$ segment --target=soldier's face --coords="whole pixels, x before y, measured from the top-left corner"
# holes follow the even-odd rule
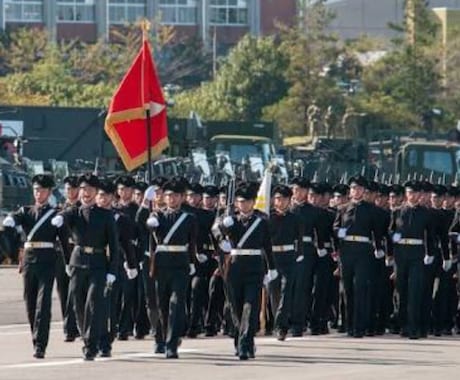
[[[35,203],[40,204],[45,204],[48,200],[49,197],[51,193],[51,189],[45,188],[38,185],[33,185],[33,192]]]
[[[405,193],[407,201],[412,204],[416,204],[419,202],[420,198],[420,192],[413,191],[412,189],[406,189]]]
[[[242,198],[237,198],[236,201],[236,206],[239,211],[244,214],[248,214],[249,213],[253,210],[255,202],[254,200],[250,199],[250,200]]]
[[[79,191],[79,196],[82,203],[86,205],[92,204],[95,202],[95,198],[97,193],[97,189],[96,188],[91,186],[86,183],[82,183],[80,186]]]
[[[318,205],[319,203],[320,195],[319,195],[312,191],[309,191],[307,196],[308,202],[314,205]]]
[[[363,198],[365,190],[365,188],[354,183],[353,182],[350,186],[350,197],[355,200],[359,200]]]
[[[118,185],[117,189],[117,193],[121,201],[125,202],[129,202],[132,200],[133,196],[133,189],[130,187],[129,187],[122,185]]]
[[[275,194],[273,198],[273,206],[276,210],[283,211],[287,210],[290,204],[291,200],[291,198],[289,197],[285,197],[279,194]]]
[[[435,208],[439,208],[442,207],[443,199],[443,197],[433,193],[431,195],[431,206]]]
[[[209,209],[214,209],[217,203],[217,197],[213,197],[205,195],[204,197],[203,195],[203,207],[206,209],[211,210]]]
[[[156,205],[158,206],[162,206],[164,203],[163,194],[163,190],[161,188],[157,188],[155,193],[155,197],[154,200]]]
[[[142,203],[143,197],[143,192],[139,190],[134,190],[133,197],[134,202],[139,205]]]
[[[181,205],[183,201],[184,197],[184,195],[180,193],[176,193],[168,191],[164,193],[164,199],[165,205],[169,208],[174,209],[178,209]]]
[[[113,195],[105,192],[101,190],[100,189],[97,193],[96,198],[96,203],[99,207],[103,208],[107,208],[107,209],[111,207],[113,199]]]
[[[188,193],[186,197],[186,203],[193,207],[199,207],[201,203],[202,198],[201,194],[192,193]]]
[[[220,194],[219,197],[219,205],[220,207],[224,207],[226,206],[227,198],[226,194]]]
[[[73,187],[69,184],[67,182],[64,186],[64,191],[66,199],[71,200],[76,200],[78,197],[79,190],[78,187]]]
[[[308,192],[308,190],[297,185],[294,185],[292,188],[293,194],[292,198],[296,201],[298,202],[302,202],[307,200]]]

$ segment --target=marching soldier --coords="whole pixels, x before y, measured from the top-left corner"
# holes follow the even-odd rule
[[[61,227],[65,224],[69,229],[75,244],[70,259],[66,258],[67,270],[70,275],[70,286],[79,330],[84,342],[83,352],[85,360],[92,361],[98,352],[98,347],[101,331],[101,323],[104,310],[104,289],[112,287],[116,279],[119,262],[119,254],[118,235],[112,211],[101,208],[96,205],[96,197],[99,181],[97,177],[91,174],[85,174],[78,178],[81,206],[65,210],[51,220],[56,227]],[[108,254],[105,253],[108,244]]]
[[[64,256],[68,256],[68,237],[65,230],[57,229],[51,222],[57,211],[48,202],[55,182],[50,175],[36,175],[32,180],[35,205],[22,207],[16,212],[4,219],[3,225],[9,227],[22,226],[27,238],[24,244],[24,256],[21,263],[20,271],[23,275],[24,295],[28,319],[31,328],[34,351],[34,358],[43,359],[48,345],[51,311],[52,291],[56,267],[57,253],[55,246],[56,240],[58,236],[62,246]]]
[[[154,276],[163,335],[162,340],[166,348],[166,358],[171,359],[178,358],[177,350],[180,343],[180,338],[185,333],[186,319],[186,298],[189,281],[189,276],[195,274],[196,246],[197,225],[196,218],[191,214],[183,210],[182,205],[184,200],[185,186],[182,180],[172,179],[163,186],[163,195],[166,209],[154,211],[148,219],[147,224],[154,232],[156,244],[152,252],[152,267],[151,272]]]
[[[394,256],[397,268],[397,288],[400,296],[399,317],[402,330],[401,335],[407,336],[411,339],[419,339],[421,331],[421,323],[422,301],[424,289],[424,267],[433,263],[433,235],[430,211],[419,205],[421,187],[418,182],[410,181],[405,184],[406,203],[400,208],[392,211],[390,227],[391,238],[388,253],[389,257]]]
[[[383,258],[385,254],[382,248],[382,239],[381,230],[378,225],[378,216],[374,205],[364,201],[364,195],[367,184],[365,178],[360,176],[349,179],[350,190],[350,202],[343,207],[339,209],[334,225],[337,238],[335,246],[339,247],[347,305],[347,314],[348,334],[356,338],[362,338],[369,323],[370,311],[368,292],[372,282],[371,270],[374,257],[378,259]],[[374,241],[374,248],[372,244],[372,237]]]
[[[232,306],[232,312],[236,331],[234,341],[236,353],[242,361],[255,356],[254,338],[257,328],[261,291],[263,281],[267,284],[278,276],[274,263],[268,221],[254,212],[254,208],[257,192],[253,185],[246,184],[239,187],[235,192],[236,206],[239,213],[235,216],[225,215],[220,224],[220,228],[230,241],[232,248],[227,264],[227,282],[229,299]],[[268,266],[268,273],[264,276],[267,271],[266,266]]]
[[[269,291],[272,310],[275,317],[275,328],[277,332],[277,339],[281,341],[285,340],[289,327],[289,317],[293,306],[292,303],[294,292],[295,271],[297,258],[302,256],[302,234],[303,230],[297,215],[289,209],[292,194],[292,190],[287,185],[277,185],[272,191],[273,209],[270,215],[269,224],[273,250],[276,266],[280,274],[278,278],[270,283]]]
[[[56,271],[56,283],[63,316],[63,325],[65,337],[65,342],[73,342],[79,335],[74,310],[72,303],[72,297],[69,290],[69,277],[65,270],[65,264],[62,255],[58,255]],[[78,193],[79,193],[78,185],[76,176],[69,176],[63,179],[64,187],[64,194],[66,198],[65,202],[61,207],[63,210],[70,207],[77,207],[80,205]],[[73,243],[70,238],[69,243],[69,249],[73,249]]]

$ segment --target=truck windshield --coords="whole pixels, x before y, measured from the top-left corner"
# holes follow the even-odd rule
[[[453,168],[454,163],[452,157],[452,153],[449,151],[424,151],[423,154],[423,168],[432,171],[446,174],[451,175],[455,174],[454,171],[454,166]]]
[[[221,140],[216,142],[216,151],[225,151],[229,152],[230,158],[232,162],[239,163],[251,156],[261,156],[264,163],[269,162],[271,154],[270,144],[265,142],[252,142],[251,144],[245,141],[223,141]]]

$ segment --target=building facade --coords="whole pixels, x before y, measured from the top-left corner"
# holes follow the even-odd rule
[[[79,38],[87,42],[93,42],[99,39],[108,39],[112,28],[135,22],[142,18],[157,20],[166,25],[173,25],[180,35],[200,37],[207,45],[215,38],[218,44],[233,45],[244,35],[250,33],[257,36],[276,33],[276,23],[291,24],[295,23],[297,12],[297,0],[0,0],[0,25],[4,29],[26,26],[39,26],[47,29],[52,40]]]

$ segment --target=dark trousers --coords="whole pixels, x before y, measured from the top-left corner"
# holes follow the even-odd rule
[[[185,330],[186,320],[186,297],[189,281],[189,267],[156,267],[155,281],[158,306],[160,314],[161,328],[163,335],[161,341],[166,343],[166,348],[173,351],[177,350],[179,339],[183,334]]]
[[[55,270],[54,262],[50,263],[28,263],[23,266],[23,271],[24,297],[28,319],[31,328],[33,344],[35,348],[45,351],[48,343],[51,315],[51,309],[52,293]]]
[[[448,271],[440,270],[438,275],[439,277],[438,289],[435,295],[433,307],[434,327],[435,331],[439,332],[451,330],[453,326],[452,299],[455,289],[455,282],[453,276],[455,272],[452,268]]]
[[[123,268],[120,268],[119,273],[120,288],[119,301],[119,322],[118,335],[126,337],[132,335],[134,326],[135,312],[135,307],[136,289],[137,283],[136,279],[128,279],[126,272]]]
[[[279,274],[278,278],[269,284],[269,293],[272,312],[275,317],[274,325],[275,329],[286,332],[289,328],[289,319],[292,308],[292,303],[294,292],[294,279],[296,266],[295,259],[293,262],[282,265],[278,265],[277,267]]]
[[[72,297],[70,291],[69,284],[70,280],[65,270],[65,265],[61,255],[58,255],[56,263],[56,283],[58,295],[60,302],[61,310],[63,318],[63,325],[64,335],[74,337],[78,335],[78,330],[73,306],[72,301]]]
[[[214,274],[211,278],[209,282],[209,296],[205,320],[205,330],[216,334],[220,329],[223,319],[223,313],[224,305],[226,298],[224,291],[224,281],[221,275]]]
[[[191,281],[190,304],[190,323],[189,330],[193,333],[198,333],[204,325],[204,321],[209,298],[209,284],[211,276],[217,266],[216,260],[209,260],[204,263],[197,264],[197,272]]]
[[[142,269],[139,269],[139,273],[135,280],[136,280],[136,294],[137,296],[135,304],[136,308],[135,313],[135,327],[136,335],[141,337],[149,334],[151,326],[146,305],[146,294],[144,284],[144,272],[146,271],[148,277],[148,265],[147,268],[142,267]]]
[[[85,351],[96,354],[101,332],[102,315],[104,307],[104,291],[106,278],[106,272],[103,268],[94,269],[90,269],[75,267],[72,270],[72,274],[70,282],[71,293],[74,299],[75,313],[80,334],[84,341]]]
[[[99,344],[99,349],[106,352],[111,350],[113,342],[117,334],[118,328],[118,315],[117,304],[119,297],[120,287],[118,281],[115,281],[111,289],[105,288],[103,296],[103,301],[104,305],[101,312],[101,330]]]
[[[424,256],[423,247],[398,247],[395,251],[395,260],[397,267],[397,287],[399,295],[399,318],[401,328],[410,335],[419,334],[421,327],[422,299],[424,290],[424,272],[425,268],[423,260]]]
[[[363,335],[367,326],[368,326],[370,311],[368,292],[371,285],[371,274],[372,262],[374,258],[371,245],[366,243],[344,242],[341,248],[342,271],[344,287],[346,296],[347,318],[347,327],[349,334],[359,335]]]
[[[291,323],[293,332],[302,332],[305,328],[307,320],[311,318],[312,293],[313,287],[313,280],[314,268],[317,260],[317,256],[313,246],[304,244],[304,260],[296,264],[295,272],[295,277],[293,301],[293,307],[291,315]]]
[[[229,268],[227,281],[229,302],[230,301],[235,332],[235,346],[239,353],[245,352],[246,353],[253,349],[254,343],[254,337],[257,330],[259,316],[262,279],[262,273],[252,272],[239,263],[234,264],[232,263]]]
[[[320,258],[318,255],[315,259],[314,272],[314,287],[310,323],[310,327],[312,331],[320,332],[327,327],[328,309],[330,299],[329,294],[331,290],[332,275],[331,268],[331,257],[328,255]]]
[[[149,321],[156,343],[164,343],[163,332],[162,334],[159,310],[156,293],[155,280],[149,276],[149,258],[145,256],[141,273],[144,289],[145,303],[147,311]]]

